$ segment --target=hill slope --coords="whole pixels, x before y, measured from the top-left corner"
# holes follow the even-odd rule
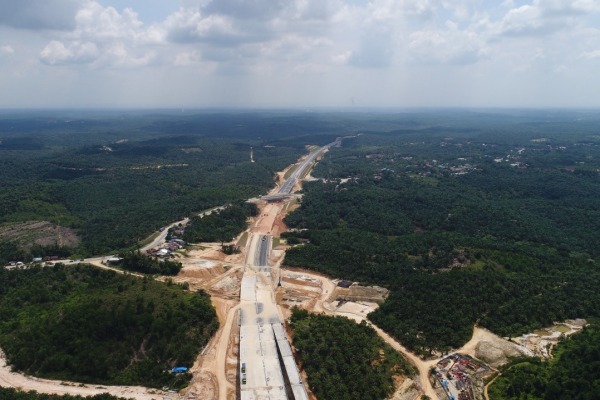
[[[173,384],[174,378],[167,370],[177,365],[189,366],[218,327],[216,314],[206,293],[188,293],[178,286],[118,274],[84,265],[69,267],[58,265],[51,268],[37,268],[15,271],[0,270],[0,343],[10,363],[16,368],[29,374],[42,377],[108,384],[135,384],[157,387]]]

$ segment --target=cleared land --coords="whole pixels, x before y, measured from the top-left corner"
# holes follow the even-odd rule
[[[312,271],[281,268],[285,247],[268,251],[268,265],[254,265],[257,243],[263,235],[278,235],[287,229],[282,220],[295,200],[279,203],[257,201],[261,213],[251,221],[249,228],[238,239],[241,253],[228,256],[221,252],[219,243],[207,243],[179,258],[185,267],[173,281],[190,284],[190,290],[205,289],[211,296],[221,327],[197,358],[191,370],[193,377],[188,387],[178,394],[183,398],[220,399],[235,399],[241,376],[239,360],[246,356],[239,353],[241,336],[245,336],[249,330],[255,329],[256,336],[265,335],[264,343],[275,343],[274,323],[289,317],[291,307],[296,306],[315,312],[348,317],[358,322],[366,321],[386,343],[403,354],[420,371],[415,380],[408,378],[396,381],[397,389],[393,398],[405,400],[424,393],[432,399],[441,399],[432,384],[429,370],[439,362],[439,358],[425,360],[407,349],[376,326],[366,320],[366,315],[377,307],[388,294],[379,289],[354,286],[354,290],[337,288],[338,281]],[[0,380],[2,384],[50,393],[93,394],[106,392],[119,396],[144,400],[168,398],[174,394],[137,387],[80,386],[76,383],[40,380],[12,373],[0,362]],[[527,348],[505,340],[484,329],[474,327],[472,339],[457,351],[485,361],[493,366],[501,365],[512,355],[527,354]],[[261,375],[247,375],[247,383],[277,376],[275,369]],[[564,330],[568,323],[556,326],[557,331]],[[274,389],[273,398],[283,393]],[[246,352],[252,346],[243,346]],[[307,377],[300,371],[305,383]],[[281,277],[282,287],[277,285]],[[269,321],[271,330],[266,329]]]
[[[44,246],[57,246],[74,248],[80,245],[80,239],[73,229],[65,227],[46,221],[30,221],[32,222],[12,224],[4,227],[0,227],[0,240],[18,243],[19,247],[26,249],[30,249],[33,245]]]

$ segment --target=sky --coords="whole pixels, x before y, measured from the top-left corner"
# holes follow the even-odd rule
[[[0,0],[0,108],[194,108],[217,107],[246,108],[389,107],[543,107],[600,108],[600,0],[148,0]]]

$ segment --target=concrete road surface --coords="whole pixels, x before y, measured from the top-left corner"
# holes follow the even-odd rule
[[[281,321],[274,298],[274,286],[268,266],[272,240],[270,235],[256,234],[251,236],[247,260],[248,264],[241,283],[240,304],[240,330],[239,375],[240,395],[242,400],[285,400],[289,399],[307,400],[308,396],[300,380],[298,371],[283,331]],[[280,358],[284,360],[285,364],[280,363]],[[286,380],[289,384],[286,391]]]
[[[265,267],[269,266],[269,256],[271,247],[272,239],[271,235],[259,235],[259,248],[257,252],[257,258],[254,262],[255,266],[261,267]]]

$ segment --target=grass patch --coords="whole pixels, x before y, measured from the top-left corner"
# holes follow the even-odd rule
[[[189,254],[188,249],[184,248],[183,248],[175,251],[175,253],[180,255],[184,257],[184,258],[188,258],[189,256]]]
[[[549,336],[552,334],[549,331],[541,329],[537,330],[534,330],[533,333],[539,336]]]
[[[297,165],[293,165],[286,171],[283,178],[284,178],[284,180],[288,179],[294,172],[297,168]]]
[[[159,236],[161,232],[157,231],[156,231],[145,239],[141,241],[138,242],[139,246],[142,247],[143,247],[149,244],[153,241]]]
[[[284,213],[286,214],[291,212],[300,207],[300,203],[298,199],[299,198],[294,198],[290,201],[288,201],[284,209]]]
[[[476,260],[472,262],[469,268],[472,270],[481,271],[482,271],[485,265],[486,265],[484,261],[480,260]]]
[[[237,245],[241,247],[245,247],[247,244],[248,236],[248,232],[246,231],[244,232],[243,232],[239,239],[237,243]]]
[[[313,161],[310,166],[305,169],[302,174],[303,175],[299,177],[300,180],[304,179],[310,174],[314,167],[315,163],[315,161]]]

